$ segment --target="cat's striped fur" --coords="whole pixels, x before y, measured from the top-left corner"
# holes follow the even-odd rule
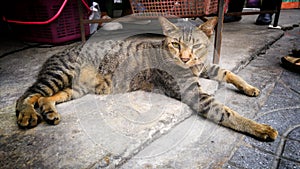
[[[39,74],[36,82],[18,99],[16,107],[17,120],[18,126],[27,128],[34,127],[43,119],[51,124],[58,124],[60,120],[60,116],[55,108],[55,104],[77,98],[89,93],[104,94],[128,92],[136,90],[143,90],[155,92],[158,91],[173,98],[180,100],[188,105],[195,111],[201,115],[219,124],[239,131],[248,133],[262,139],[276,139],[278,132],[268,125],[258,123],[254,121],[241,116],[237,113],[229,108],[219,103],[211,96],[202,91],[200,83],[198,82],[199,76],[208,78],[223,82],[231,83],[246,94],[250,96],[258,96],[260,92],[258,89],[248,84],[242,79],[228,70],[221,69],[218,65],[211,65],[206,62],[206,58],[209,42],[209,38],[213,32],[217,19],[213,18],[196,28],[179,28],[166,19],[161,17],[159,19],[162,26],[164,35],[152,34],[145,34],[133,36],[121,41],[115,41],[111,40],[100,42],[91,43],[87,46],[79,46],[56,55],[47,60]]]

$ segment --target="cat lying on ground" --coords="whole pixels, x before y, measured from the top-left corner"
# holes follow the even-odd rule
[[[213,96],[207,94],[201,90],[201,85],[198,80],[201,77],[212,79],[222,82],[230,83],[249,96],[259,96],[260,90],[250,85],[241,78],[230,71],[222,69],[217,65],[207,63],[206,58],[208,51],[209,39],[217,22],[217,18],[213,18],[198,27],[190,28],[180,28],[161,16],[159,20],[163,30],[163,35],[155,34],[142,34],[133,36],[121,41],[116,41],[110,40],[92,43],[90,46],[78,46],[61,53],[54,55],[45,62],[40,72],[36,81],[18,100],[16,106],[17,124],[23,128],[29,128],[37,126],[39,122],[43,119],[50,124],[58,124],[61,118],[55,107],[57,103],[65,102],[69,100],[78,98],[88,93],[105,94],[110,94],[121,93],[139,90],[144,90],[150,92],[160,90],[166,95],[181,101],[191,107],[195,112],[216,123],[233,129],[242,132],[247,133],[263,140],[273,140],[277,137],[278,132],[270,126],[265,124],[261,124],[240,115],[236,112],[216,101]]]

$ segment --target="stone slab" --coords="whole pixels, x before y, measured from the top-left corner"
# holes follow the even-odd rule
[[[192,112],[189,107],[176,100],[157,94],[152,94],[140,91],[131,93],[114,95],[102,96],[88,95],[79,99],[58,105],[58,110],[62,116],[62,122],[56,126],[50,126],[44,123],[33,129],[21,131],[17,130],[17,126],[12,127],[13,133],[8,129],[2,129],[1,136],[1,159],[1,166],[5,168],[20,168],[27,167],[31,168],[42,167],[50,168],[56,166],[60,168],[86,168],[90,166],[113,166],[118,165],[135,154],[142,148],[172,128],[176,124],[190,116]],[[17,161],[17,163],[11,163],[11,161]]]

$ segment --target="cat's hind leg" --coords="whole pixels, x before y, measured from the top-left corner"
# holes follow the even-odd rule
[[[26,128],[24,127],[31,128],[36,126],[41,122],[42,116],[35,110],[35,106],[37,106],[38,99],[41,97],[41,94],[36,93],[34,94],[25,95],[18,99],[16,106],[16,108],[17,124],[22,128]]]
[[[72,99],[81,97],[82,96],[88,93],[103,94],[109,94],[111,90],[111,76],[109,75],[105,75],[105,76],[98,73],[92,68],[94,67],[88,67],[88,66],[81,69],[80,75],[78,79],[76,77],[74,80],[72,88],[67,88],[62,90],[51,96],[45,97],[40,97],[38,100],[38,104],[43,118],[47,123],[55,125],[59,123],[61,119],[60,115],[57,111],[55,105],[59,103],[65,102]]]
[[[40,108],[40,110],[44,120],[49,124],[53,124],[55,125],[59,123],[61,119],[60,115],[57,111],[55,105],[58,103],[64,102],[72,99],[73,91],[71,88],[67,88],[61,91],[60,91],[52,96],[46,97],[40,97],[38,101],[38,104]]]
[[[66,101],[71,99],[73,94],[73,90],[69,88],[67,88],[51,96],[45,97],[40,94],[36,93],[30,94],[27,92],[21,97],[18,100],[16,105],[16,109],[17,123],[21,128],[31,128],[37,126],[41,121],[43,119],[50,124],[58,124],[60,120],[60,116],[57,111],[54,104]],[[41,113],[38,113],[40,112],[35,110],[39,108]]]

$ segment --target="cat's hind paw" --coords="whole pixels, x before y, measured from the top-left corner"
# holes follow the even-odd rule
[[[60,122],[61,118],[59,113],[57,111],[55,107],[55,102],[52,102],[48,101],[48,98],[43,97],[39,99],[39,103],[41,112],[42,115],[44,120],[49,124],[56,125]]]
[[[43,112],[43,116],[45,121],[49,124],[56,125],[60,122],[61,118],[59,113],[54,111],[49,111],[47,112]]]
[[[32,128],[36,126],[40,123],[42,119],[41,115],[36,112],[33,107],[27,107],[21,110],[16,109],[17,123],[20,128]]]
[[[264,124],[260,124],[259,127],[256,128],[255,131],[254,135],[260,139],[264,140],[265,141],[272,141],[276,139],[278,135],[278,131],[273,128],[269,125]]]

